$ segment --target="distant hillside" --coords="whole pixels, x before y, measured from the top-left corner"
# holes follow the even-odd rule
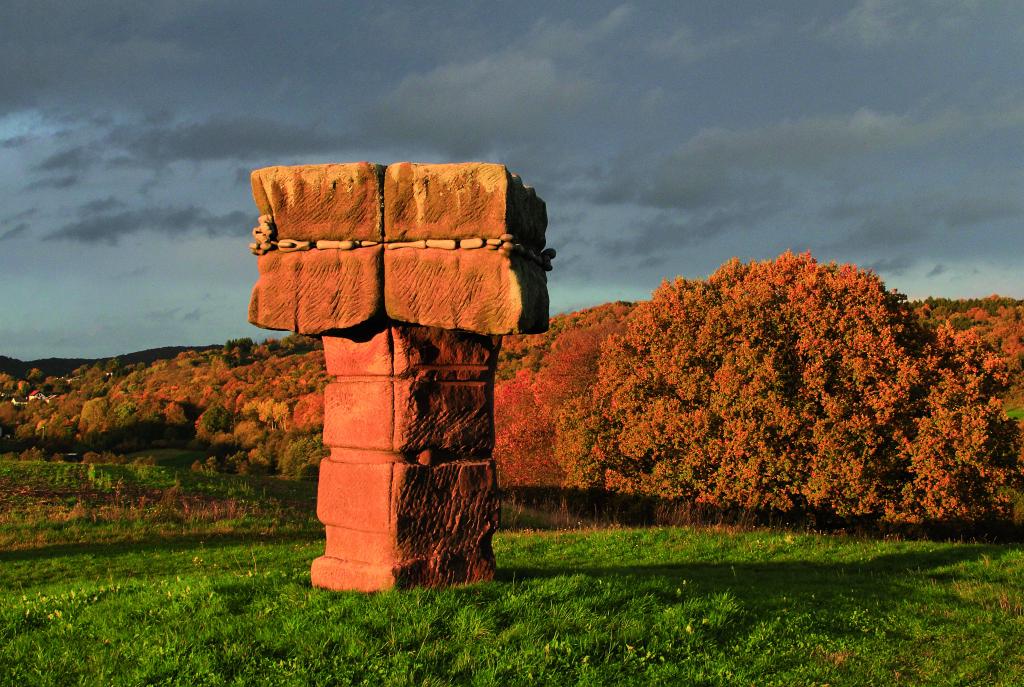
[[[32,368],[41,370],[46,377],[57,376],[65,376],[84,365],[90,365],[107,362],[116,358],[124,364],[147,363],[175,358],[178,354],[188,351],[203,351],[221,347],[221,345],[204,345],[202,346],[169,346],[154,348],[106,358],[48,358],[26,361],[0,355],[0,372],[19,378],[24,378]]]

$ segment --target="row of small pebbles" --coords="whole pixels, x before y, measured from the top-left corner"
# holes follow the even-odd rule
[[[383,244],[385,249],[392,250],[408,248],[421,249],[430,248],[448,250],[462,249],[467,250],[481,249],[501,251],[505,256],[514,253],[534,262],[549,272],[552,268],[551,261],[556,257],[556,251],[551,247],[540,252],[516,242],[513,234],[504,234],[497,238],[437,239],[430,239],[400,242],[388,242]],[[274,249],[286,253],[316,249],[321,250],[341,250],[345,251],[380,245],[379,241],[357,240],[323,240],[309,241],[289,239],[273,240],[274,226],[267,215],[260,217],[260,225],[252,230],[256,241],[248,246],[255,255],[262,255]]]

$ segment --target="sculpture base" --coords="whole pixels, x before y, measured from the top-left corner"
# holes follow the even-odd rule
[[[384,323],[323,337],[327,370],[334,378],[325,391],[324,443],[331,448],[331,456],[321,462],[316,512],[327,533],[325,556],[314,563],[311,574],[314,586],[337,590],[373,591],[398,587],[454,585],[493,579],[495,564],[490,542],[498,522],[499,505],[493,460],[493,380],[500,338],[419,326]]]
[[[493,461],[458,461],[430,466],[405,463],[345,463],[326,458],[321,465],[317,515],[327,527],[326,555],[314,561],[311,572],[313,586],[335,590],[373,591],[417,586],[440,587],[494,579],[495,563],[490,541],[498,523],[499,504]]]

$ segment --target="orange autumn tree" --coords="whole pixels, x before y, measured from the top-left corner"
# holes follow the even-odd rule
[[[705,281],[679,278],[666,282],[632,312],[622,334],[609,339],[603,350],[589,411],[576,424],[572,455],[564,456],[566,471],[576,486],[592,486],[731,507],[827,513],[842,517],[879,517],[894,521],[952,520],[975,521],[1007,515],[1010,503],[1006,488],[1019,484],[1019,430],[1003,413],[997,398],[1006,388],[1005,364],[974,335],[925,328],[899,292],[887,291],[878,276],[850,265],[820,264],[809,255],[785,254],[773,261],[745,263],[732,259]]]
[[[610,334],[620,331],[626,314],[633,306],[625,303],[610,303],[574,313],[553,317],[548,333],[540,336],[509,336],[503,346],[504,361],[498,373],[515,375],[497,383],[495,389],[495,443],[494,456],[498,466],[500,483],[509,486],[559,486],[566,480],[562,461],[563,439],[571,435],[562,428],[581,404],[585,407],[597,376],[597,364],[601,344]]]

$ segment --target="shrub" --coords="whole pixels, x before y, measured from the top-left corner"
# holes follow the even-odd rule
[[[278,464],[281,473],[291,478],[304,479],[311,479],[315,477],[321,460],[326,453],[320,436],[310,435],[308,436],[300,436],[292,440],[288,445]]]
[[[223,433],[230,432],[232,428],[232,414],[220,404],[212,404],[204,411],[197,421],[196,427],[200,435],[206,438]]]
[[[785,254],[776,260],[758,263],[728,262],[706,281],[678,279],[663,284],[630,314],[624,334],[610,338],[603,350],[590,408],[574,413],[564,456],[570,483],[730,507],[787,511],[810,510],[845,517],[882,517],[895,521],[948,520],[975,521],[1008,515],[1010,504],[1005,488],[1017,484],[1020,432],[999,408],[996,398],[1006,385],[1004,364],[975,337],[945,327],[933,332],[922,325],[901,294],[887,290],[876,275],[850,265],[820,264],[809,255]]]
[[[47,457],[44,451],[38,447],[30,447],[20,452],[19,460],[24,461],[46,461]]]

